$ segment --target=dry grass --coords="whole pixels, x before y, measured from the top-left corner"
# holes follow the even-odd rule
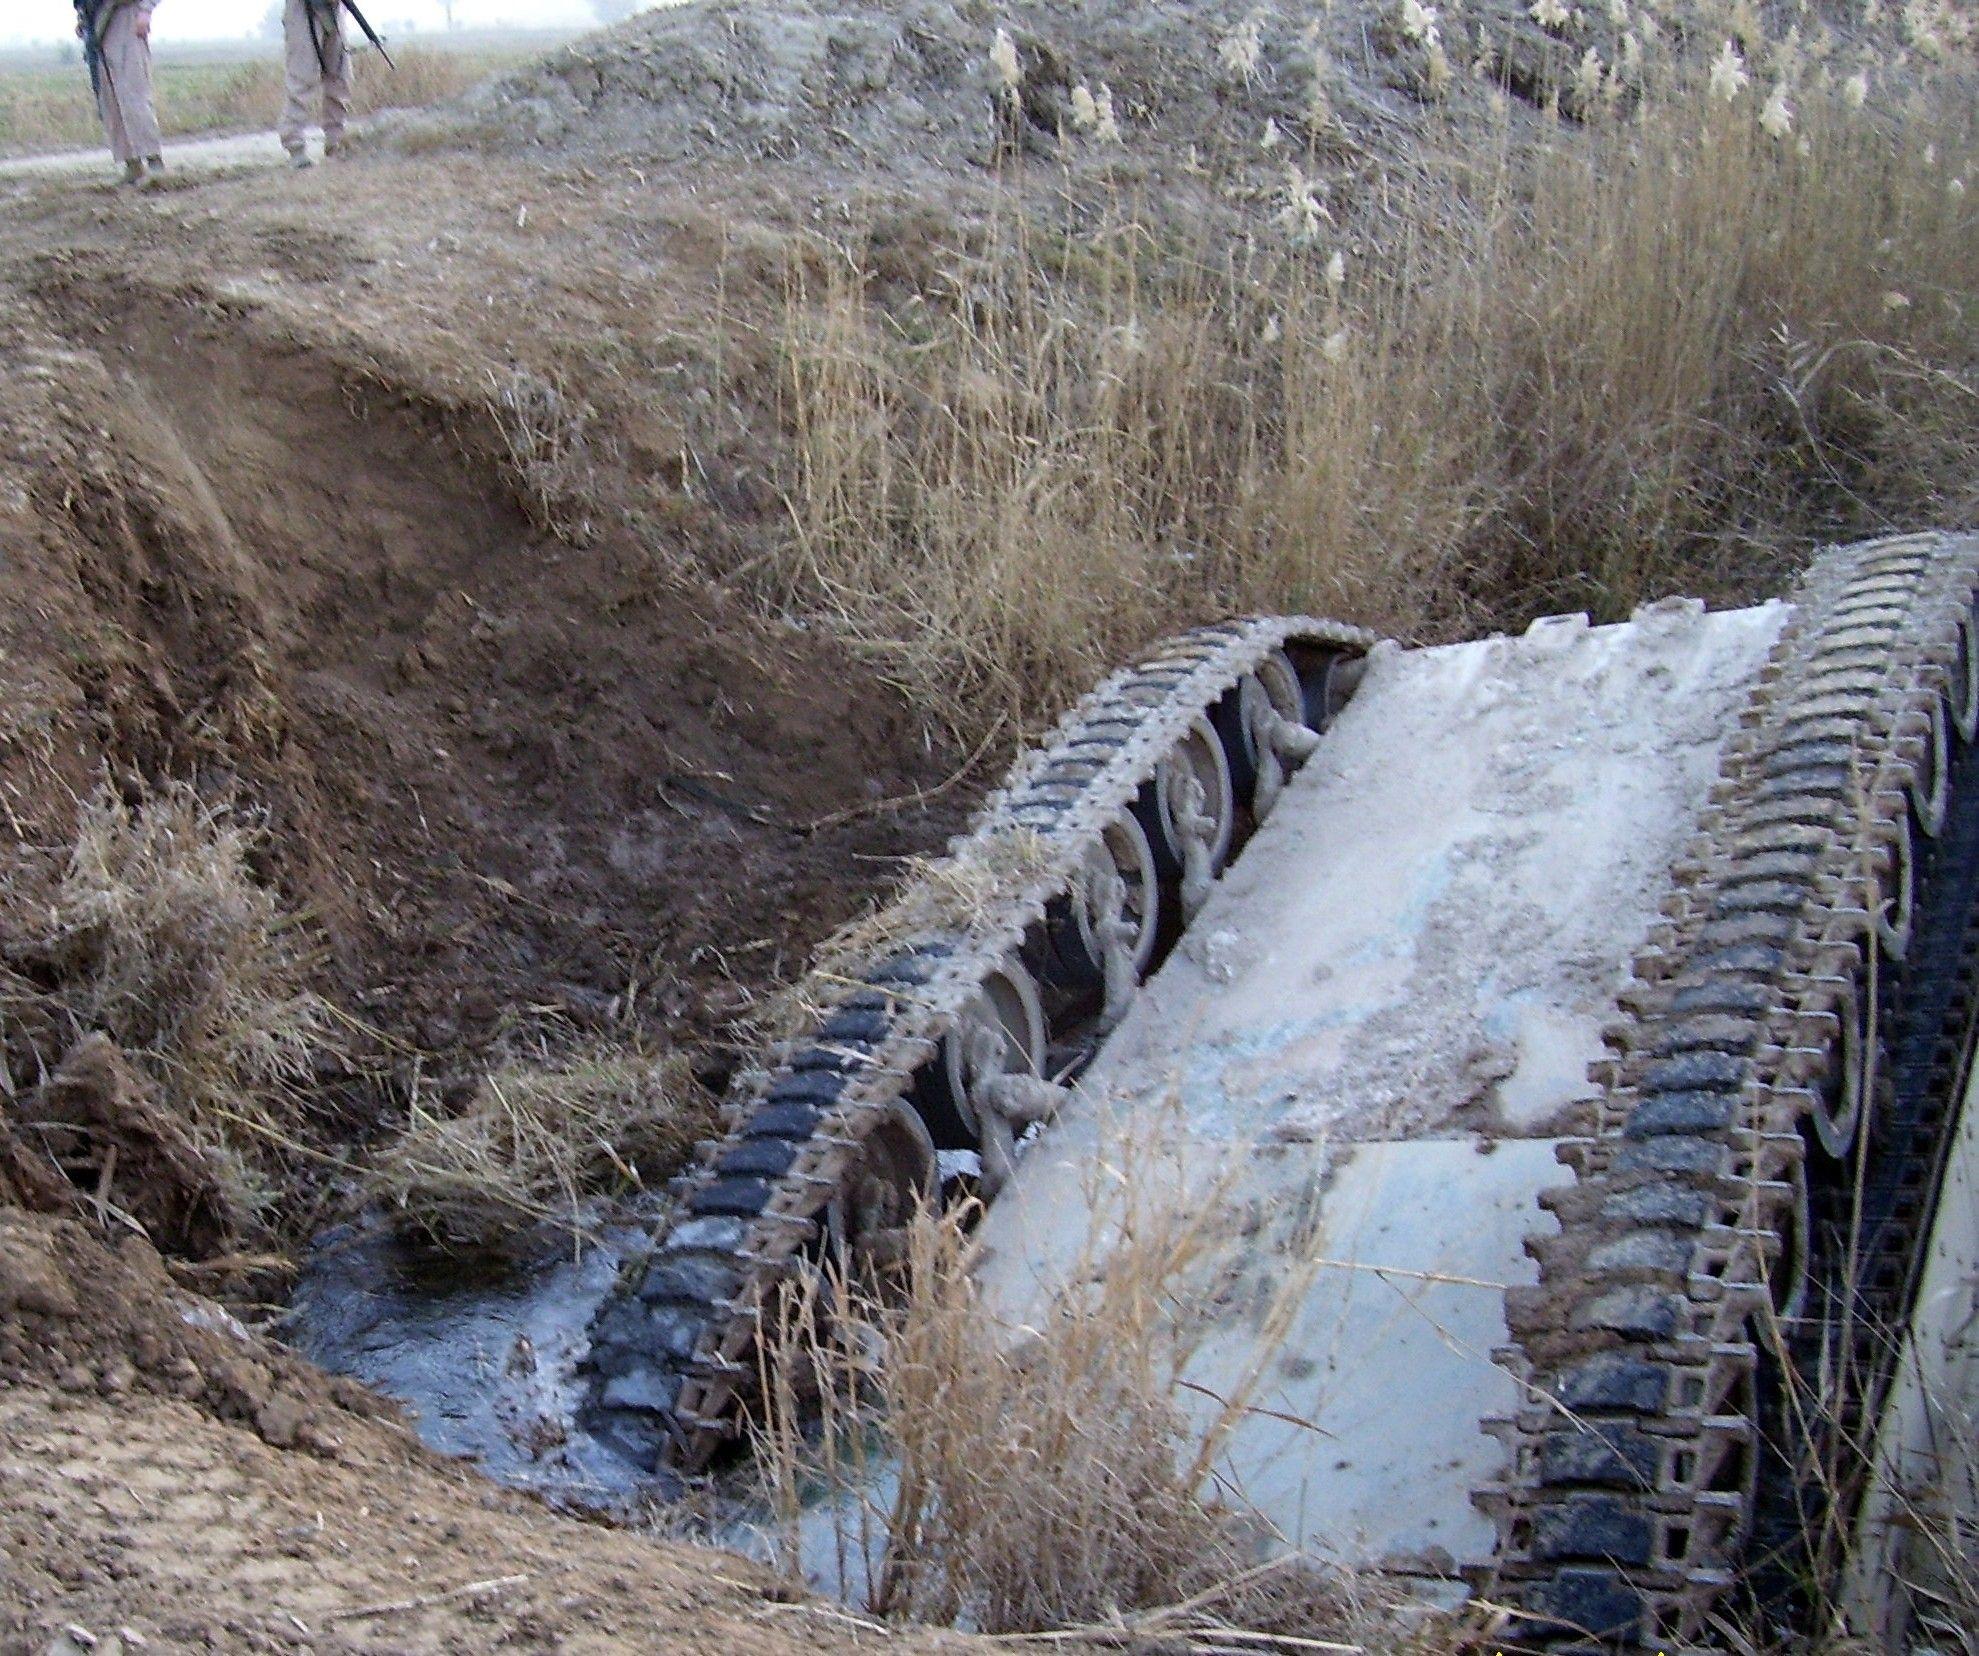
[[[232,62],[160,60],[154,66],[155,99],[166,139],[272,128],[283,102],[280,59],[270,56]],[[12,66],[0,71],[0,156],[94,146],[103,140],[85,69],[78,63],[56,66]],[[481,80],[523,62],[526,53],[471,53],[406,46],[394,49],[396,72],[365,56],[360,59],[352,107],[359,117],[387,109],[424,107],[451,100]]]
[[[19,848],[0,861],[0,905],[9,912],[0,939],[0,1057],[20,1085],[38,1080],[84,1033],[101,1031],[153,1084],[163,1105],[220,1174],[243,1212],[265,1207],[274,1197],[270,1176],[291,1144],[296,1121],[294,1084],[308,1075],[313,1054],[327,1044],[327,1007],[307,985],[315,957],[309,934],[252,871],[260,828],[227,805],[207,803],[185,784],[169,784],[133,803],[107,784],[81,807],[74,846],[60,859]]]
[[[594,411],[560,381],[548,380],[522,367],[489,378],[489,397],[506,462],[523,507],[538,528],[573,546],[588,543],[594,531],[593,515],[599,482],[599,441],[593,436]]]
[[[1241,240],[1158,205],[1112,205],[1099,228],[1040,226],[1014,198],[984,257],[958,261],[947,301],[891,307],[869,294],[856,245],[790,278],[783,383],[795,450],[787,485],[796,529],[768,596],[823,616],[921,697],[970,724],[990,705],[1033,716],[1156,631],[1231,608],[1338,610],[1417,637],[1573,606],[1612,616],[1670,587],[1735,598],[1764,590],[1809,536],[1970,511],[1976,465],[1970,271],[1979,265],[1979,230],[1960,190],[1974,170],[1974,115],[1956,88],[1859,109],[1841,85],[1796,91],[1791,131],[1776,138],[1750,95],[1731,105],[1707,91],[1701,71],[1668,79],[1623,118],[1594,130],[1474,116],[1416,171],[1384,185],[1386,211],[1354,233],[1266,211]]]
[[[1979,1396],[1920,1392],[1911,1402],[1924,1416],[1923,1443],[1913,1441],[1892,1461],[1880,1458],[1878,1432],[1895,1429],[1882,1417],[1851,1440],[1835,1425],[1835,1398],[1798,1379],[1790,1389],[1788,1432],[1800,1445],[1801,1473],[1815,1489],[1797,1555],[1786,1560],[1813,1639],[1783,1639],[1726,1621],[1721,1629],[1738,1649],[1766,1653],[1811,1649],[1823,1656],[1864,1656],[1877,1647],[1869,1637],[1849,1631],[1860,1543],[1857,1518],[1873,1511],[1875,1525],[1888,1531],[1878,1569],[1887,1564],[1895,1576],[1880,1584],[1894,1594],[1908,1618],[1906,1647],[1979,1653],[1979,1445]],[[1890,1362],[1901,1367],[1910,1361],[1897,1334],[1889,1334]]]
[[[812,1285],[789,1301],[764,1362],[767,1404],[758,1447],[786,1562],[796,1561],[802,1510],[822,1497],[834,1515],[838,1576],[876,1616],[1014,1635],[1084,1627],[1127,1644],[1164,1640],[1163,1649],[1225,1648],[1231,1633],[1360,1642],[1379,1635],[1379,1648],[1404,1649],[1434,1629],[1405,1630],[1379,1585],[1289,1557],[1262,1563],[1256,1521],[1218,1503],[1214,1468],[1251,1391],[1241,1386],[1207,1427],[1192,1426],[1178,1402],[1177,1382],[1201,1336],[1194,1287],[1222,1238],[1217,1199],[1177,1201],[1181,1177],[1140,1139],[1122,1138],[1111,1150],[1089,1251],[1037,1327],[1018,1334],[995,1323],[970,1275],[974,1250],[958,1214],[924,1218],[911,1229],[903,1287],[854,1293],[843,1280]]]
[[[518,1055],[486,1074],[466,1107],[455,1114],[429,1107],[416,1096],[405,1131],[377,1156],[364,1182],[365,1193],[411,1231],[451,1248],[498,1249],[543,1225],[581,1233],[587,1197],[626,1193],[659,1184],[682,1166],[696,1140],[713,1130],[713,1110],[678,1055],[654,1055],[626,1046],[600,1042],[564,1055]]]

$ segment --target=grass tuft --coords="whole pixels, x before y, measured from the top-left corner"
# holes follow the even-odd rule
[[[163,1109],[211,1165],[242,1213],[266,1209],[297,1118],[294,1084],[308,1075],[314,1054],[329,1044],[327,1006],[307,985],[316,957],[310,934],[252,872],[261,827],[228,805],[207,803],[189,786],[171,782],[132,801],[106,784],[81,806],[74,845],[61,858],[19,847],[0,860],[0,905],[9,915],[0,937],[0,1055],[16,1086],[39,1081],[89,1033],[104,1035],[154,1088]]]
[[[489,376],[489,397],[506,461],[524,509],[538,528],[569,545],[587,545],[594,532],[593,503],[600,478],[592,409],[561,382],[547,379],[518,366],[505,374]]]
[[[656,1055],[601,1041],[557,1057],[518,1056],[486,1073],[464,1109],[449,1113],[415,1098],[406,1129],[374,1159],[363,1190],[407,1230],[446,1247],[497,1251],[542,1225],[582,1233],[586,1198],[654,1187],[681,1167],[696,1141],[713,1129],[713,1109],[678,1054]]]
[[[1218,1648],[1268,1635],[1403,1650],[1436,1631],[1379,1583],[1295,1557],[1267,1558],[1257,1520],[1219,1501],[1214,1467],[1250,1393],[1242,1387],[1205,1427],[1179,1406],[1178,1383],[1201,1337],[1202,1278],[1224,1241],[1221,1201],[1205,1198],[1148,1147],[1154,1137],[1121,1135],[1096,1179],[1094,1236],[1059,1297],[1021,1332],[1000,1324],[975,1283],[967,1214],[926,1215],[907,1231],[903,1275],[890,1286],[814,1280],[785,1301],[764,1361],[766,1400],[758,1453],[786,1559],[795,1559],[805,1506],[828,1502],[841,1581],[863,1591],[864,1609],[890,1619],[1012,1635],[1083,1629],[1179,1649]]]
[[[820,985],[846,985],[893,949],[919,938],[974,934],[993,897],[1024,886],[1051,864],[1045,840],[1028,829],[1016,829],[998,835],[966,856],[909,858],[891,895],[836,930],[817,947],[807,975],[756,1002],[746,1021],[754,1040],[765,1045],[796,1036],[823,1008]]]

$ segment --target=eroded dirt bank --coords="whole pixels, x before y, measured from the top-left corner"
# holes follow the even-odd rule
[[[73,350],[45,411],[51,450],[24,477],[50,567],[21,573],[22,596],[68,602],[79,650],[113,637],[142,686],[134,719],[113,722],[107,757],[143,774],[176,764],[230,764],[265,793],[300,896],[324,916],[346,961],[392,959],[391,984],[363,987],[435,1051],[487,1030],[507,1002],[548,999],[581,1020],[607,995],[633,995],[668,1024],[705,1034],[735,1002],[709,988],[770,936],[785,950],[841,915],[869,877],[859,863],[925,841],[938,817],[889,803],[941,779],[941,760],[908,706],[821,643],[753,623],[707,585],[682,579],[620,527],[573,548],[534,531],[486,453],[494,434],[284,333],[278,322],[216,306],[198,291],[170,293],[62,272],[39,281],[34,302]],[[188,713],[250,725],[234,732],[188,728]]]
[[[21,845],[59,848],[73,832],[75,806],[106,776],[131,797],[172,778],[231,800],[263,821],[259,872],[312,929],[343,1036],[318,1057],[319,1105],[363,1125],[416,1065],[443,1085],[501,1034],[615,1029],[704,1044],[883,878],[891,858],[937,841],[956,805],[939,787],[958,762],[899,696],[822,640],[756,621],[599,502],[598,528],[574,546],[531,525],[484,409],[405,383],[305,332],[321,310],[229,305],[207,283],[146,283],[107,260],[41,251],[8,291],[6,704],[0,771]],[[22,1077],[59,1061],[61,1033],[12,1029],[10,1059]],[[9,896],[32,902],[33,860],[15,867]]]
[[[439,174],[413,194],[344,181],[362,201],[321,218],[253,177],[186,188],[145,205],[59,184],[8,201],[0,234],[0,1393],[0,1648],[197,1649],[821,1649],[849,1639],[844,1623],[766,1597],[767,1579],[738,1561],[558,1517],[424,1451],[389,1406],[258,1336],[310,1226],[349,1205],[354,1174],[415,1100],[441,1113],[465,1100],[494,1056],[598,1040],[687,1053],[705,1082],[720,1077],[732,1021],[886,879],[900,856],[939,844],[978,783],[962,752],[859,660],[801,627],[752,616],[684,548],[719,547],[776,503],[760,486],[682,488],[679,465],[627,424],[597,434],[615,464],[551,503],[520,466],[492,382],[536,384],[511,356],[449,320],[474,313],[550,341],[556,326],[495,305],[480,274],[473,303],[406,274],[379,242],[432,243],[464,202]],[[149,800],[186,797],[251,830],[243,873],[295,942],[296,990],[324,1003],[272,1115],[208,1088],[255,1166],[253,1191],[234,1189],[171,1110],[184,1030],[155,1029],[155,1051],[92,1042],[77,981],[108,976],[105,928],[51,923],[76,872],[78,826],[102,800],[140,822]],[[633,514],[617,480],[649,466],[672,510]],[[354,298],[388,265],[399,272],[370,310]],[[510,197],[514,179],[475,175],[485,203]],[[212,984],[165,983],[204,1010]],[[575,501],[586,522],[549,521]]]
[[[839,1611],[789,1602],[764,1571],[741,1559],[562,1517],[423,1450],[397,1415],[355,1385],[327,1378],[176,1286],[155,1253],[136,1237],[108,1248],[82,1224],[12,1214],[0,1216],[0,1652],[37,1656],[55,1650],[487,1652],[496,1650],[789,1652],[859,1648],[942,1649],[942,1641],[853,1627]]]

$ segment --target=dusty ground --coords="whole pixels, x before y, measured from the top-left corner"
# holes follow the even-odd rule
[[[391,1411],[348,1382],[333,1381],[232,1324],[218,1308],[177,1288],[154,1252],[136,1238],[110,1249],[81,1225],[0,1213],[0,1652],[183,1650],[275,1651],[716,1650],[741,1653],[940,1646],[860,1628],[832,1609],[786,1602],[767,1574],[741,1559],[565,1519],[424,1451]]]

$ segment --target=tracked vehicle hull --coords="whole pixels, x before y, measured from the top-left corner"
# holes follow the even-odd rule
[[[704,1150],[656,1241],[594,1325],[587,1425],[643,1463],[694,1469],[736,1432],[752,1396],[760,1311],[786,1276],[883,1240],[913,1197],[933,1189],[937,1150],[974,1152],[991,1191],[989,1288],[1017,1322],[1068,1250],[1032,1241],[1078,1221],[1077,1163],[1094,1152],[1099,1102],[1154,1131],[1157,1092],[1179,1109],[1182,1152],[1270,1137],[1237,1184],[1254,1223],[1233,1229],[1253,1277],[1286,1266],[1293,1240],[1326,1256],[1299,1318],[1305,1365],[1360,1351],[1368,1403],[1257,1441],[1240,1478],[1298,1514],[1286,1541],[1491,1590],[1526,1645],[1678,1648],[1708,1642],[1715,1617],[1738,1609],[1791,1617],[1796,1592],[1877,1500],[1882,1422],[1969,1077],[1979,889],[1979,659],[1973,617],[1979,538],[1920,535],[1824,553],[1785,608],[1717,619],[1661,605],[1619,630],[1559,622],[1419,668],[1377,660],[1336,732],[1313,747],[1360,676],[1367,635],[1304,620],[1206,628],[1099,688],[1010,779],[937,875],[949,896],[813,980],[814,1014],[731,1101],[729,1136]],[[1475,727],[1474,821],[1454,822],[1460,766],[1355,804],[1373,767],[1413,762],[1382,736],[1409,689],[1460,738]],[[1439,971],[1431,919],[1447,881],[1467,882],[1505,960]],[[1412,1345],[1340,1283],[1427,1284],[1444,1300],[1402,1296],[1436,1339]],[[1614,899],[1629,935],[1548,942],[1584,903]],[[1546,824],[1584,804],[1588,787],[1621,803],[1585,826],[1590,860],[1574,886],[1574,835]],[[1434,1375],[1435,1432],[1411,1438],[1408,1377]],[[1424,875],[1383,910],[1375,874],[1416,856]],[[1368,1053],[1381,1052],[1402,1104],[1370,1114]],[[1444,1076],[1429,1049],[1467,1018],[1479,1033]],[[1507,776],[1531,784],[1509,830],[1477,828],[1508,804]],[[1577,736],[1562,697],[1607,707]],[[1356,831],[1366,880],[1327,848]],[[1219,1384],[1248,1360],[1235,1317]],[[1619,727],[1626,707],[1669,737],[1658,743]],[[1900,1617],[1902,1606],[1857,1593],[1858,1615]],[[1657,778],[1638,802],[1630,765]],[[1075,1093],[1047,1077],[1086,1070]]]
[[[1557,617],[1520,636],[1413,652],[1378,651],[1351,705],[1104,1048],[981,1231],[983,1299],[1004,1326],[1045,1326],[1057,1299],[1109,1264],[1130,1208],[1187,1215],[1204,1266],[1175,1288],[1198,1342],[1181,1377],[1183,1407],[1207,1430],[1231,1398],[1247,1410],[1225,1433],[1216,1473],[1295,1548],[1399,1573],[1440,1598],[1492,1563],[1496,1530],[1469,1498],[1502,1461],[1479,1417],[1518,1406],[1518,1390],[1491,1353],[1506,1341],[1503,1285],[1533,1281],[1523,1242],[1544,1220],[1537,1197],[1567,1177],[1554,1153],[1590,1088],[1629,953],[1651,924],[1743,703],[1784,621],[1784,606],[1718,617],[1675,603],[1616,627]]]

